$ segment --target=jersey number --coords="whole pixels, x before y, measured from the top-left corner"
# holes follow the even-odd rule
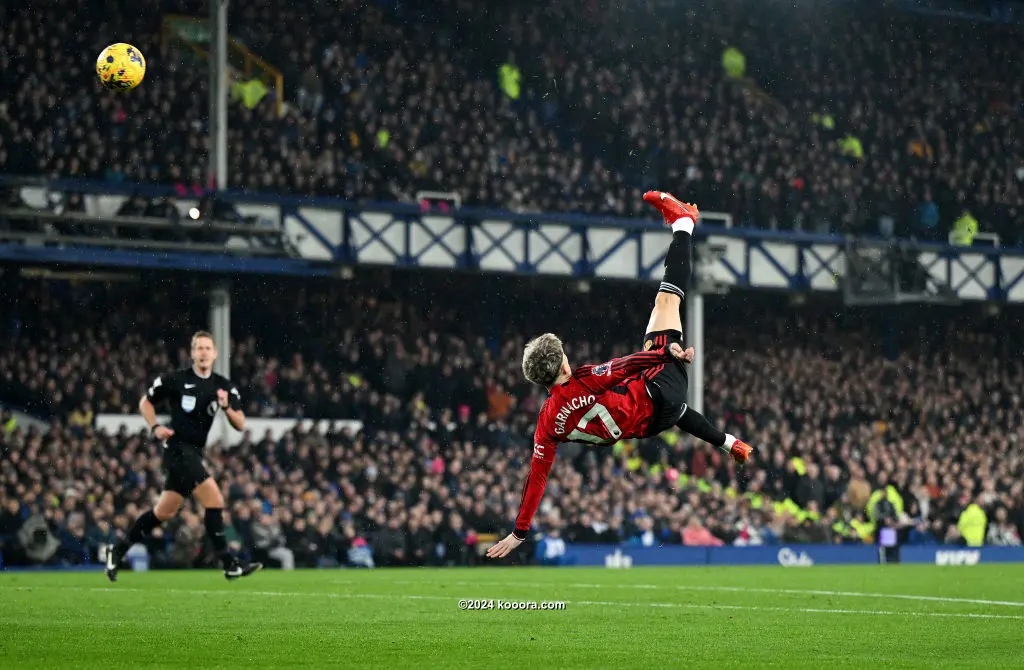
[[[619,439],[622,433],[606,407],[600,404],[594,404],[588,412],[581,417],[577,427],[567,436],[568,440],[602,445],[611,443]],[[612,436],[612,440],[585,432],[588,425],[595,417],[600,419],[608,433]]]

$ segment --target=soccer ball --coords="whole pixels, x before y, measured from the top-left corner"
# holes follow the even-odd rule
[[[140,50],[130,44],[122,43],[115,43],[105,48],[97,58],[96,71],[102,85],[108,90],[125,91],[133,89],[141,83],[144,77],[146,69],[146,62]]]

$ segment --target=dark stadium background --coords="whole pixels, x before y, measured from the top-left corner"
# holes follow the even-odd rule
[[[230,36],[280,73],[280,99],[268,70],[235,71],[234,84],[267,83],[229,91],[226,137],[229,197],[211,190],[209,70],[197,51],[168,33],[167,15],[206,16],[205,2],[7,2],[0,11],[0,247],[0,391],[4,429],[0,451],[0,549],[5,566],[98,566],[98,548],[120,535],[160,488],[159,448],[142,433],[97,429],[100,414],[130,414],[152,376],[186,364],[188,336],[207,324],[213,287],[227,287],[231,300],[230,370],[251,417],[357,420],[361,430],[291,431],[279,440],[252,433],[239,444],[211,446],[208,460],[228,499],[231,542],[271,566],[476,565],[489,541],[510,531],[530,456],[533,421],[543,394],[525,383],[517,367],[525,338],[548,329],[563,333],[573,361],[597,361],[638,348],[654,289],[650,282],[325,263],[300,265],[293,236],[263,231],[231,198],[338,197],[357,210],[371,203],[413,203],[441,216],[472,207],[538,217],[561,213],[650,220],[639,195],[650,187],[672,191],[755,239],[872,239],[880,248],[957,255],[971,248],[1013,259],[1024,242],[1024,83],[1019,66],[1024,6],[1011,0],[977,2],[575,1],[235,2],[229,9]],[[1009,299],[1009,277],[984,300],[965,301],[909,280],[910,305],[879,293],[854,307],[846,294],[738,288],[705,299],[705,414],[759,448],[759,462],[740,470],[701,443],[675,434],[614,448],[561,451],[536,528],[538,536],[609,545],[872,545],[887,526],[907,545],[1018,545],[1024,532],[1021,307]],[[92,59],[115,36],[142,48],[150,65],[143,86],[122,96],[105,92],[93,81]],[[211,564],[195,510],[166,525],[145,548],[154,567],[197,567]],[[99,218],[88,208],[103,192],[135,195]],[[745,71],[734,78],[723,70],[723,51],[732,45],[743,52]],[[257,259],[322,277],[252,271]],[[539,562],[532,539],[514,562]],[[198,224],[174,208],[197,200]],[[984,513],[980,543],[972,510]]]

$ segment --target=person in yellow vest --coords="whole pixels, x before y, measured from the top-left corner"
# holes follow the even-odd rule
[[[984,542],[987,523],[987,516],[983,508],[980,497],[964,509],[960,515],[956,526],[968,547],[978,547],[983,546]]]
[[[734,79],[739,79],[743,77],[745,73],[745,57],[743,53],[735,47],[730,46],[723,51],[722,60],[722,67],[728,77]]]
[[[858,160],[863,159],[864,153],[863,146],[858,137],[852,135],[848,135],[838,141],[843,155]]]
[[[866,519],[864,513],[858,513],[850,522],[849,526],[852,530],[854,535],[862,542],[866,544],[873,543],[874,539],[875,525]]]
[[[830,529],[832,534],[832,542],[835,544],[842,544],[857,543],[857,538],[856,534],[850,525],[847,518],[842,513],[840,507],[837,505],[827,509],[824,519],[822,523]]]
[[[232,97],[233,101],[241,101],[243,105],[250,109],[254,109],[265,96],[268,91],[267,87],[257,77],[246,81],[236,81],[232,84],[231,89]]]
[[[889,484],[887,475],[883,471],[879,476],[879,484],[868,500],[866,510],[869,518],[872,522],[878,524],[880,515],[894,521],[900,518],[904,511],[904,501],[896,488]],[[878,505],[884,500],[886,504]]]
[[[959,218],[954,222],[952,239],[954,245],[961,246],[971,246],[976,235],[979,229],[979,224],[976,218],[973,217],[969,211],[965,209]]]
[[[835,130],[835,119],[830,113],[820,114],[816,112],[811,115],[811,120],[813,124],[817,125],[826,130]]]
[[[2,421],[3,434],[8,434],[13,433],[17,426],[17,420],[13,414],[8,414],[5,409],[3,417],[0,417]]]
[[[521,72],[519,68],[514,65],[510,60],[499,67],[499,84],[501,89],[507,96],[513,100],[518,100],[520,96]]]

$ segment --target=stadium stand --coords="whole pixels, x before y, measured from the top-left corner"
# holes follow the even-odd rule
[[[566,312],[580,315],[563,326],[573,361],[599,360],[634,349],[646,315],[635,308],[639,286],[605,284],[584,295],[556,280],[485,277],[470,283],[453,276],[366,270],[345,284],[324,286],[288,279],[271,299],[261,282],[238,286],[237,309],[253,316],[238,326],[232,366],[251,415],[362,418],[364,430],[294,431],[277,441],[253,434],[235,447],[213,446],[208,459],[229,500],[231,540],[274,566],[473,564],[480,538],[507,531],[518,505],[518,489],[528,466],[533,424],[542,393],[522,382],[517,363],[525,335],[562,325]],[[974,502],[987,511],[986,539],[992,544],[1019,544],[1024,525],[1020,436],[1024,427],[1022,343],[1013,312],[995,318],[961,307],[975,319],[973,330],[932,328],[937,309],[902,310],[903,339],[882,338],[892,314],[847,309],[838,318],[829,303],[796,307],[770,297],[741,294],[709,303],[707,414],[763,448],[758,466],[741,470],[709,448],[676,434],[607,449],[561,449],[536,529],[578,542],[654,544],[870,543],[882,525],[899,527],[909,543],[964,544],[962,514]],[[24,429],[5,420],[0,463],[0,533],[6,563],[94,563],[97,548],[128,523],[159,489],[159,447],[143,435],[97,431],[92,425],[96,413],[131,411],[149,376],[183,364],[191,320],[202,318],[202,284],[170,286],[158,275],[133,284],[74,284],[6,279],[5,296],[20,296],[4,309],[0,400],[19,399],[51,417],[47,430]],[[198,516],[188,513],[156,535],[148,547],[153,565],[182,567],[207,561]],[[501,309],[466,311],[463,306],[499,303]]]
[[[274,0],[234,4],[232,35],[285,72],[287,112],[278,119],[272,91],[259,103],[231,105],[231,187],[282,193],[337,195],[351,200],[412,201],[419,190],[456,191],[464,203],[524,211],[564,211],[643,216],[637,195],[651,185],[689,194],[706,210],[729,212],[737,226],[943,239],[965,210],[1008,245],[1022,242],[1024,79],[1009,64],[1020,46],[1017,26],[964,24],[881,9],[866,14],[837,3],[821,3],[812,11],[777,2],[726,0],[710,14],[667,0],[620,3],[574,0],[508,2],[479,14],[467,0],[311,3],[308,10]],[[81,3],[57,0],[42,17],[21,10],[26,2],[9,2],[0,35],[0,172],[172,184],[178,194],[201,192],[206,185],[205,67],[158,40],[165,13],[196,14],[202,4],[186,0],[109,3],[96,11],[67,11]],[[149,57],[148,82],[134,95],[120,98],[83,87],[82,53],[99,52],[101,35],[130,35]],[[723,50],[735,47],[744,65],[731,76],[723,70]],[[270,32],[283,23],[295,29],[280,40]]]

